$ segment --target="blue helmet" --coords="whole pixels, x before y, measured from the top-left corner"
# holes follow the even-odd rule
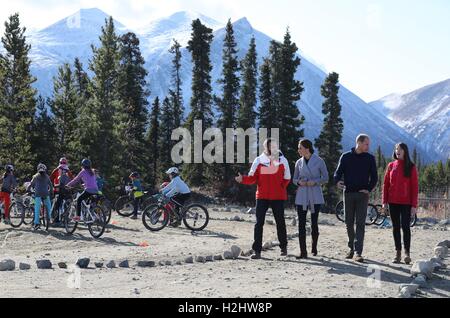
[[[81,166],[84,168],[91,168],[92,164],[90,160],[88,159],[83,159],[81,163]]]

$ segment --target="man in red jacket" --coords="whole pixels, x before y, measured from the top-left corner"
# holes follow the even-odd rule
[[[279,150],[277,142],[273,139],[267,139],[264,144],[264,153],[255,160],[248,176],[239,175],[236,179],[237,182],[246,185],[250,185],[257,184],[256,202],[256,214],[257,222],[255,228],[253,250],[256,252],[252,259],[261,259],[263,235],[263,228],[265,223],[266,213],[271,207],[276,221],[278,238],[280,243],[281,253],[282,256],[287,256],[287,247],[288,243],[284,210],[284,203],[288,200],[287,192],[287,188],[291,181],[291,175],[288,161]]]

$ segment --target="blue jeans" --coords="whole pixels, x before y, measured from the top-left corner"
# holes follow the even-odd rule
[[[39,225],[40,223],[40,214],[41,204],[45,204],[46,209],[48,214],[48,220],[50,223],[51,217],[51,211],[52,211],[50,198],[48,197],[43,198],[39,197],[36,197],[35,200],[35,204],[34,223],[35,225]]]

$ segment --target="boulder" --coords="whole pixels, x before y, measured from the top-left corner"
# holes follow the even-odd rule
[[[52,263],[48,260],[38,260],[37,262],[36,260],[37,268],[41,270],[45,270],[52,269]]]
[[[189,264],[193,264],[194,262],[194,258],[191,256],[190,256],[185,259],[185,263]]]
[[[82,258],[78,260],[76,264],[79,268],[83,269],[87,269],[90,263],[90,259],[88,258]]]
[[[121,268],[129,268],[129,261],[127,260],[125,260],[121,262],[120,261],[119,266]]]
[[[438,258],[444,259],[445,258],[448,256],[448,247],[444,246],[439,246],[434,249],[434,255]]]
[[[15,262],[12,260],[4,260],[0,262],[0,272],[9,271],[14,271],[16,266]]]
[[[23,271],[26,271],[31,269],[31,266],[28,264],[24,263],[20,263],[19,265],[19,269]]]
[[[233,258],[235,259],[239,258],[239,257],[241,254],[242,250],[239,246],[235,245],[234,244],[231,248],[231,253],[233,254]]]
[[[429,261],[428,261],[420,260],[422,261],[418,261],[412,266],[411,273],[413,276],[417,276],[421,274],[429,279],[433,277],[434,266],[432,265],[434,264]]]
[[[116,268],[116,264],[115,261],[111,261],[107,263],[106,267],[110,269],[114,269]]]
[[[151,268],[156,266],[156,263],[153,261],[139,261],[137,264],[138,267],[145,268]]]
[[[230,260],[234,259],[233,253],[230,251],[225,251],[223,255],[224,259],[226,260]]]
[[[399,291],[401,292],[402,289],[407,289],[410,295],[415,295],[417,292],[420,286],[417,284],[403,284],[399,286]]]

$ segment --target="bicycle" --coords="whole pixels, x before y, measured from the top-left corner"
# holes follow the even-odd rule
[[[101,192],[100,191],[98,199],[98,203],[103,209],[105,213],[106,217],[106,223],[109,224],[111,220],[112,216],[112,212],[113,206],[111,201]]]
[[[159,194],[152,197],[157,200],[157,204],[149,205],[144,211],[142,218],[144,226],[149,230],[153,232],[157,232],[163,230],[168,225],[171,218],[175,218],[178,222],[182,221],[187,228],[195,232],[204,230],[209,223],[209,214],[207,208],[197,203],[190,204],[185,207],[172,199]],[[181,210],[179,213],[176,212],[177,208]],[[189,223],[193,220],[193,224]],[[200,226],[197,225],[198,222]]]
[[[375,224],[379,226],[383,225],[387,219],[388,218],[390,217],[390,212],[388,207],[386,210],[384,210],[382,205],[376,205],[377,210],[379,215],[376,223]],[[413,228],[417,224],[418,218],[417,214],[415,214],[415,216],[411,218],[410,227]]]
[[[64,220],[68,213],[72,205],[73,201],[72,197],[70,195],[70,198],[64,199],[63,200],[58,210],[52,209],[53,213],[52,214],[52,224],[55,224],[55,220],[59,220],[60,224],[64,224]],[[57,198],[55,197],[52,207],[54,207],[54,203],[55,205],[56,203]]]
[[[379,215],[377,207],[373,204],[369,204],[367,210],[367,214],[365,223],[369,226],[370,225],[376,224]],[[345,223],[345,210],[344,201],[340,201],[337,205],[335,209],[335,213],[338,220]]]
[[[98,197],[97,195],[94,195],[85,201],[82,202],[81,211],[81,218],[79,223],[73,220],[76,215],[76,203],[81,195],[78,191],[76,198],[73,203],[70,209],[66,213],[64,217],[64,224],[67,235],[73,235],[77,229],[79,224],[80,223],[88,227],[88,229],[92,237],[97,239],[101,237],[104,233],[107,225],[106,220],[106,216],[104,211],[102,207],[97,203]]]
[[[114,209],[120,216],[125,217],[129,217],[133,215],[134,207],[133,186],[125,186],[126,195],[119,197],[116,201],[114,205]],[[154,203],[154,200],[149,191],[144,191],[144,195],[141,199],[141,203],[140,205],[141,209],[145,209],[150,204]]]
[[[22,217],[23,211],[18,204],[18,202],[15,197],[15,192],[14,192],[10,194],[11,202],[9,209],[9,221],[10,221],[9,225],[14,228],[18,228],[23,224]],[[5,219],[5,217],[6,213],[5,208],[3,200],[0,205],[0,219]]]

